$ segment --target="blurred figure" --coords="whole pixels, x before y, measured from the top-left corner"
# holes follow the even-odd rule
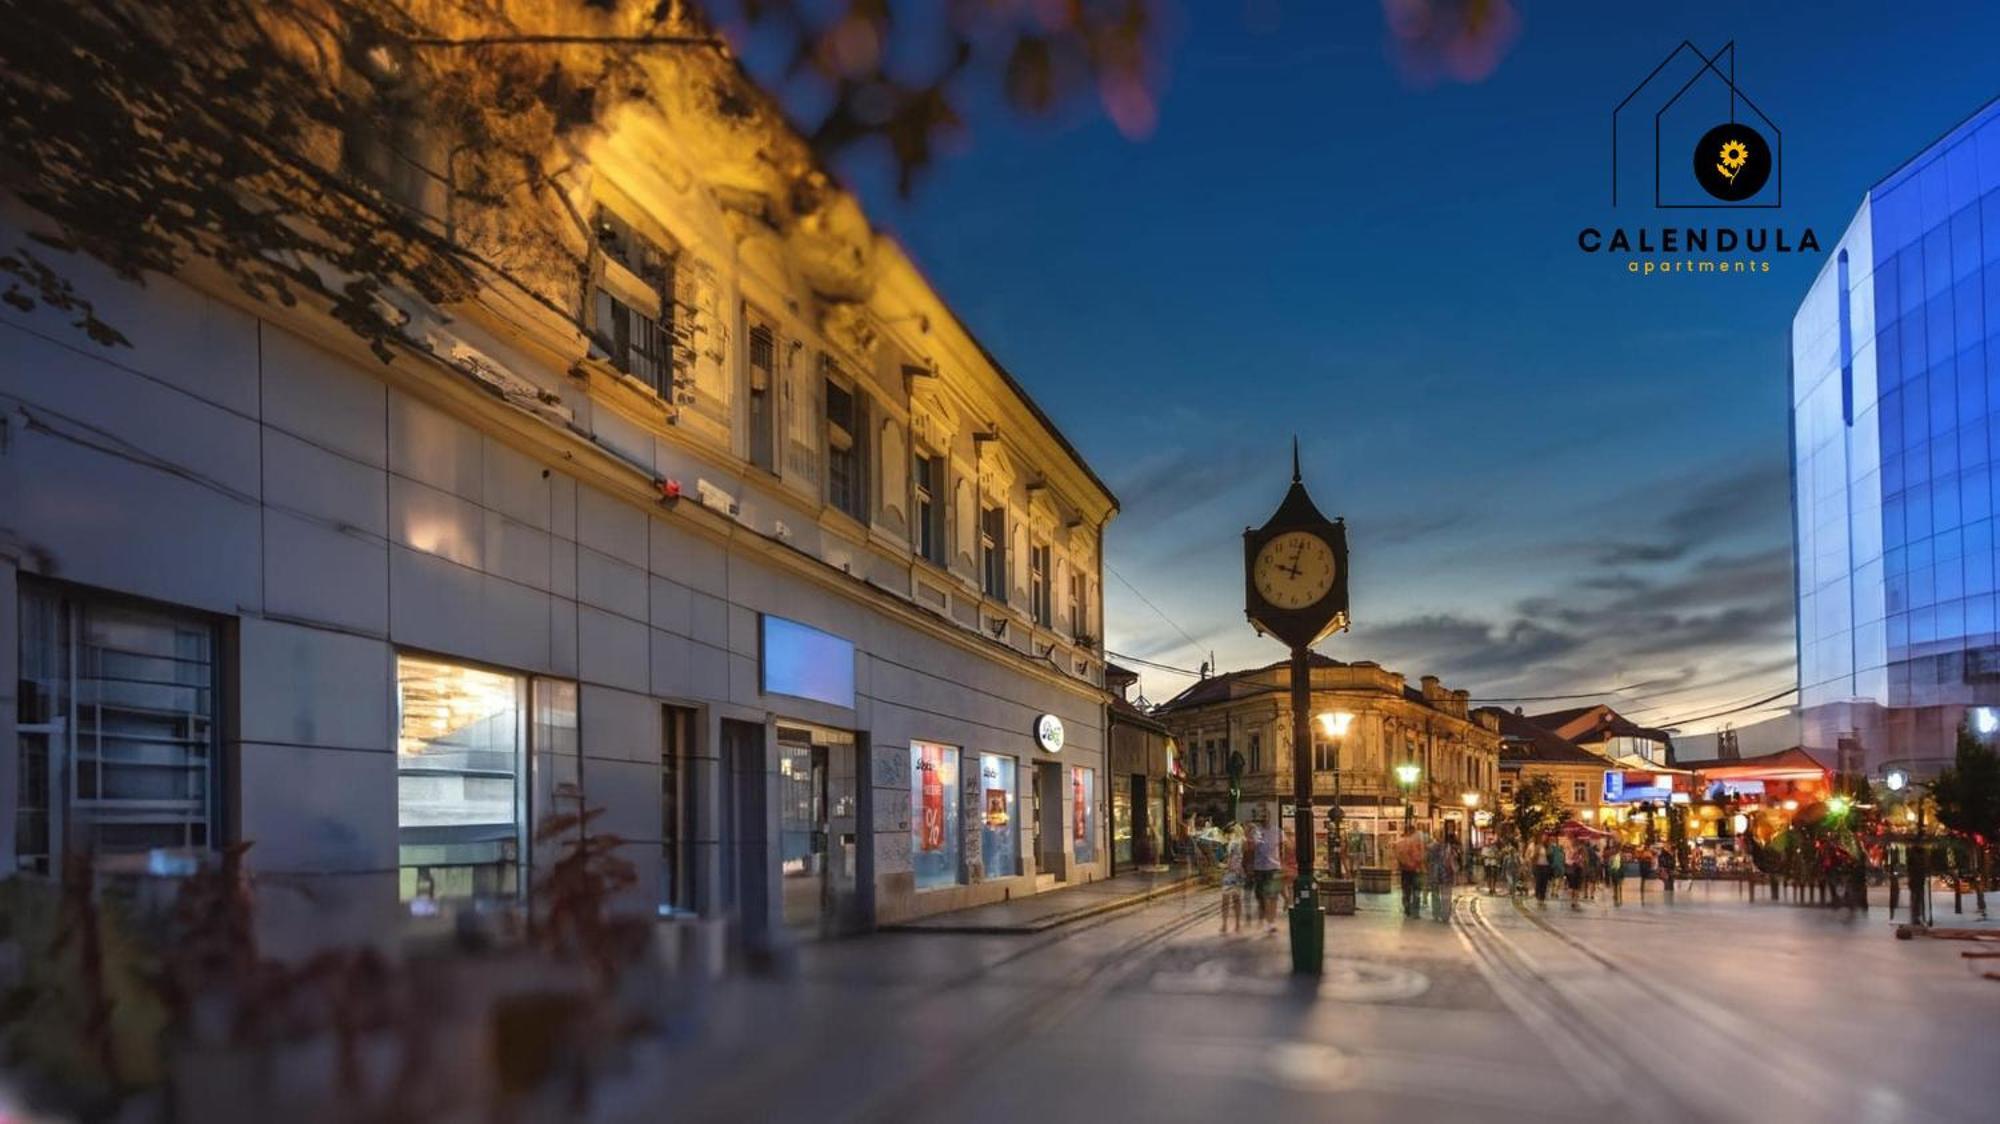
[[[1429,843],[1426,849],[1427,863],[1427,879],[1431,900],[1431,917],[1437,921],[1449,921],[1453,894],[1459,869],[1458,848],[1454,839],[1448,834]]]
[[[1413,918],[1420,916],[1420,892],[1426,854],[1424,843],[1413,823],[1406,822],[1401,836],[1396,840],[1392,851],[1398,870],[1404,917]]]
[[[1545,905],[1550,882],[1557,872],[1552,855],[1559,855],[1559,851],[1546,836],[1542,836],[1533,844],[1532,861],[1532,873],[1534,888],[1534,895],[1537,903]]]
[[[1607,849],[1606,860],[1606,874],[1614,907],[1622,904],[1625,856],[1623,848],[1614,842]]]
[[[1244,888],[1246,879],[1244,833],[1241,825],[1232,823],[1222,832],[1221,875],[1221,902],[1222,908],[1221,933],[1230,933],[1233,918],[1235,931],[1240,934],[1244,919]]]
[[[1501,875],[1507,894],[1511,897],[1519,892],[1520,856],[1518,845],[1511,839],[1502,841],[1500,859]]]
[[[1581,910],[1580,899],[1587,861],[1584,856],[1585,846],[1573,837],[1563,840],[1561,851],[1567,900],[1572,910]]]
[[[1256,896],[1259,916],[1265,925],[1266,936],[1276,936],[1279,909],[1280,875],[1282,868],[1282,832],[1278,827],[1268,824],[1251,826],[1253,890]]]

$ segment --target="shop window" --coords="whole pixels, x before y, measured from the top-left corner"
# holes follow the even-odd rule
[[[945,549],[944,488],[945,470],[943,457],[918,454],[914,459],[913,473],[914,507],[914,531],[918,555],[941,568],[946,565]]]
[[[961,831],[959,809],[959,750],[955,747],[925,742],[911,743],[910,799],[911,851],[916,890],[928,890],[957,884],[962,880]]]
[[[982,507],[980,521],[980,546],[982,589],[987,597],[1004,604],[1007,599],[1006,533],[1006,515],[1004,507]]]
[[[983,803],[981,831],[982,866],[987,879],[1016,876],[1021,873],[1018,806],[1017,763],[1014,757],[983,753],[980,757],[982,799]]]
[[[24,579],[20,587],[18,745],[15,845],[17,870],[46,875],[59,873],[66,855],[135,853],[157,849],[203,851],[216,845],[220,784],[216,722],[217,630],[203,618],[39,587]]]
[[[528,677],[401,653],[397,659],[398,703],[397,781],[400,894],[406,900],[425,898],[512,897],[523,891],[522,859],[529,829],[527,791],[522,781],[528,746]],[[573,685],[551,680],[537,695],[574,713]],[[573,740],[575,721],[551,714],[537,735],[550,738],[560,731]]]
[[[776,337],[772,327],[762,323],[753,323],[749,333],[747,356],[748,379],[747,400],[748,453],[751,464],[768,472],[776,472],[775,451],[776,410],[774,404],[777,382]]]
[[[833,378],[827,378],[825,388],[827,447],[827,481],[828,503],[858,521],[865,523],[870,519],[867,504],[867,452],[868,416],[866,395]]]
[[[1078,864],[1096,862],[1096,846],[1098,823],[1096,804],[1095,771],[1089,768],[1072,766],[1072,851]]]

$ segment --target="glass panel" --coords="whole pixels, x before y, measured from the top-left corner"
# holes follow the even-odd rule
[[[520,889],[519,855],[525,839],[525,799],[519,782],[524,754],[526,682],[523,677],[408,655],[398,655],[398,818],[402,897],[517,895]]]
[[[1082,767],[1072,767],[1072,830],[1073,855],[1078,863],[1096,862],[1097,813],[1095,799],[1095,779],[1094,770]]]
[[[1018,833],[1017,764],[1013,757],[988,754],[980,756],[983,805],[981,834],[982,866],[987,878],[1012,877],[1021,873]]]
[[[911,801],[912,863],[917,890],[956,885],[961,879],[961,844],[958,791],[959,750],[955,747],[916,741],[911,746]]]

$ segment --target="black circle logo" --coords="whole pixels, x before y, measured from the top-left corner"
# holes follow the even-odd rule
[[[1771,151],[1765,139],[1755,130],[1744,124],[1732,122],[1715,126],[1705,133],[1695,147],[1693,154],[1693,171],[1698,182],[1711,196],[1726,202],[1740,202],[1757,194],[1768,180],[1772,166]]]

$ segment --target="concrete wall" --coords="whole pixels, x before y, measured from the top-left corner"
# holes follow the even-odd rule
[[[712,764],[720,720],[790,717],[866,733],[873,744],[871,864],[883,921],[1024,890],[1033,878],[916,895],[909,888],[907,746],[916,737],[1034,761],[1034,717],[1055,712],[1071,733],[1061,761],[1097,767],[1104,799],[1102,692],[1034,672],[1026,655],[975,635],[947,636],[913,622],[888,592],[776,559],[761,538],[722,539],[695,529],[695,513],[634,502],[581,480],[563,457],[524,448],[481,417],[421,400],[375,370],[167,280],[134,290],[76,262],[72,272],[134,346],[102,349],[47,311],[0,319],[0,498],[0,691],[0,845],[12,847],[16,571],[202,611],[231,626],[240,681],[225,684],[234,835],[256,841],[249,862],[262,875],[308,882],[357,933],[397,914],[394,653],[406,649],[578,681],[585,799],[606,809],[601,828],[625,837],[644,899],[658,883],[662,702],[694,706],[701,716],[698,755]],[[761,694],[757,617],[775,612],[850,639],[857,649],[854,709]],[[715,824],[721,770],[701,769],[707,823]],[[1105,868],[1109,840],[1099,839],[1099,864],[1067,873],[1091,877]],[[776,741],[767,737],[765,771],[776,773]]]

